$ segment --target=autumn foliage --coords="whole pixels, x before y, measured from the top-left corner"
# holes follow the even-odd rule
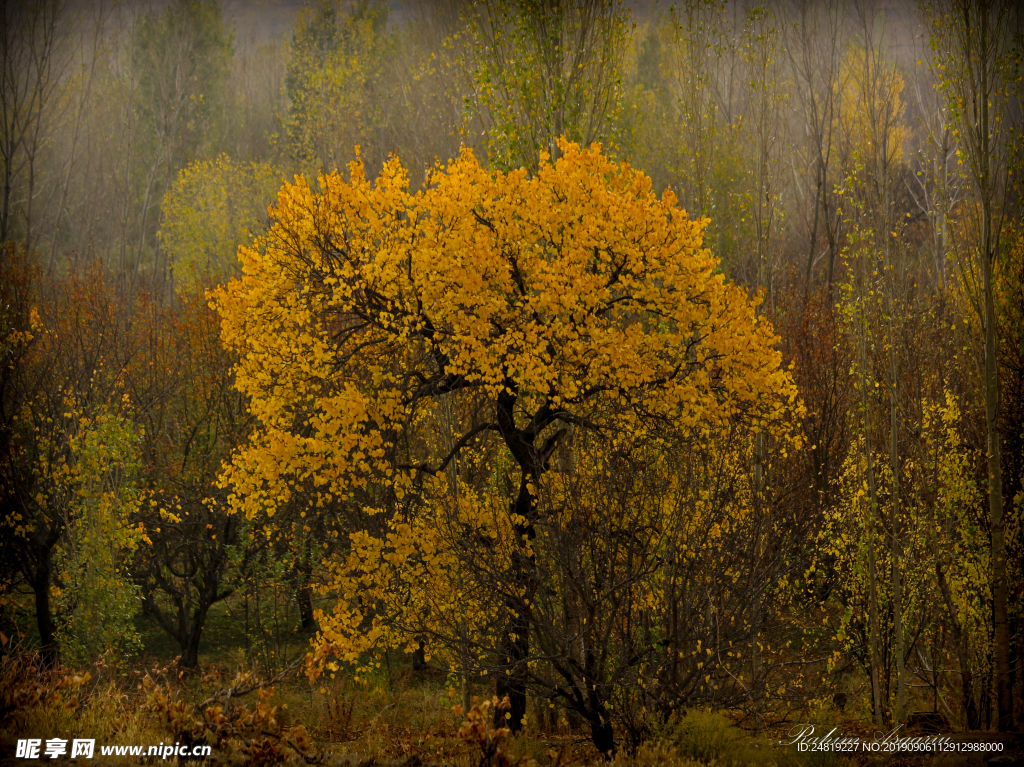
[[[1024,326],[1020,11],[1007,0],[906,3],[681,0],[668,6],[617,0],[316,1],[289,17],[291,5],[172,0],[157,7],[44,0],[0,7],[0,694],[0,747],[57,723],[76,732],[130,730],[222,747],[238,762],[324,761],[344,738],[352,763],[394,758],[557,767],[595,753],[640,763],[763,757],[726,741],[779,735],[794,722],[828,721],[844,728],[1011,729],[1020,722],[1024,635]]]
[[[374,475],[390,480],[400,501],[421,469],[440,471],[440,461],[420,463],[403,448],[416,438],[417,423],[440,395],[477,392],[497,405],[493,423],[475,425],[476,430],[523,431],[530,444],[508,446],[528,472],[539,472],[550,455],[533,443],[554,423],[624,430],[658,417],[706,433],[739,416],[767,427],[796,395],[773,348],[770,324],[755,321],[754,305],[716,270],[715,258],[700,246],[703,222],[689,220],[669,192],[657,200],[646,177],[591,150],[566,145],[564,157],[529,178],[524,171],[488,174],[468,152],[436,174],[427,190],[409,196],[404,170],[393,160],[372,185],[357,162],[347,183],[339,174],[323,175],[319,194],[301,180],[283,187],[270,234],[240,251],[244,276],[216,296],[226,342],[239,353],[238,382],[262,424],[224,479],[234,487],[233,503],[252,514],[288,501],[298,481],[313,480],[311,507],[345,498]],[[521,408],[536,419],[519,430],[511,420]]]

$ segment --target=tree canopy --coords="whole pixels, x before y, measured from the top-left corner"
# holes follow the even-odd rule
[[[287,502],[297,481],[314,479],[316,505],[347,497],[373,475],[389,480],[400,499],[418,472],[437,473],[448,457],[416,442],[420,417],[441,396],[468,391],[490,403],[459,443],[490,430],[499,434],[526,475],[541,473],[557,440],[550,430],[565,424],[606,431],[635,430],[651,419],[671,419],[699,432],[731,418],[750,418],[766,426],[797,396],[774,348],[770,324],[756,321],[753,302],[718,271],[716,259],[700,245],[705,221],[688,219],[669,190],[658,200],[646,176],[591,149],[564,143],[565,156],[553,164],[543,157],[538,174],[486,172],[469,151],[433,174],[429,188],[410,196],[404,168],[394,159],[371,185],[357,161],[347,182],[337,173],[321,176],[319,193],[301,179],[282,188],[270,232],[240,251],[244,275],[216,295],[225,341],[239,353],[238,380],[261,424],[227,474],[236,502],[250,514]]]

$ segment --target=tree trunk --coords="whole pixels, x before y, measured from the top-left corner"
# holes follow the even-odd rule
[[[605,712],[604,707],[602,706],[590,716],[592,742],[599,752],[609,759],[615,754],[616,750],[613,727]]]
[[[49,667],[55,666],[59,659],[59,649],[56,639],[56,627],[52,615],[50,602],[51,570],[48,552],[37,565],[31,584],[34,592],[37,627],[39,632],[42,662],[44,666]]]
[[[412,654],[412,668],[414,672],[420,672],[425,668],[426,664],[425,642],[421,639],[417,639],[417,647]]]
[[[203,625],[202,620],[193,621],[193,624],[190,629],[184,637],[184,641],[181,645],[181,655],[180,666],[187,668],[194,668],[199,665],[198,658],[198,654]]]
[[[588,683],[585,692],[587,703],[587,718],[591,726],[591,735],[594,746],[606,759],[610,759],[614,756],[616,749],[612,724],[607,714],[603,693],[595,682],[599,677],[597,660],[593,651],[587,650],[584,667],[586,672],[585,679]]]
[[[506,627],[506,634],[503,647],[508,667],[506,675],[499,674],[496,683],[496,695],[500,700],[508,696],[511,707],[507,710],[495,710],[495,727],[509,727],[513,733],[518,733],[522,728],[527,711],[525,660],[529,652],[529,623],[525,616],[516,614],[510,606],[510,613]]]
[[[502,647],[506,674],[498,673],[495,692],[500,700],[508,696],[511,707],[508,711],[495,710],[495,726],[509,726],[513,733],[520,732],[527,713],[527,681],[528,677],[529,635],[531,620],[530,608],[537,586],[536,564],[531,551],[523,548],[523,541],[532,542],[536,536],[536,512],[533,486],[539,486],[540,478],[547,469],[552,454],[566,432],[564,428],[547,438],[540,449],[533,444],[537,436],[551,420],[551,412],[543,408],[534,415],[527,429],[518,428],[515,419],[516,394],[511,386],[498,397],[496,416],[498,430],[520,469],[520,485],[516,498],[511,502],[509,511],[512,521],[513,549],[507,583],[504,588],[504,603],[506,614],[506,629]]]
[[[505,604],[507,618],[505,635],[502,647],[505,657],[506,673],[497,675],[496,694],[500,700],[508,696],[511,708],[507,711],[495,709],[495,727],[508,726],[514,734],[521,730],[527,711],[527,669],[526,662],[529,652],[529,637],[530,623],[527,603],[531,600],[535,581],[535,564],[531,556],[516,550],[512,556],[512,565]],[[520,488],[511,510],[514,519],[524,520],[512,526],[517,541],[521,541],[525,535],[531,541],[535,536],[533,521],[533,499],[528,486],[532,477],[525,469],[522,474]],[[522,598],[515,594],[521,590],[525,593]]]
[[[314,612],[313,608],[311,584],[312,567],[308,553],[295,566],[296,599],[299,610],[302,631],[311,631],[315,626]]]

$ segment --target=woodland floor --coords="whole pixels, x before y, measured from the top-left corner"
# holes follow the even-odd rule
[[[444,671],[434,668],[413,672],[408,656],[390,656],[365,684],[355,684],[341,673],[310,682],[302,672],[301,659],[308,646],[309,634],[276,628],[271,620],[245,634],[237,629],[245,622],[238,602],[217,605],[209,618],[198,669],[186,671],[167,661],[176,656],[176,647],[150,618],[138,619],[144,650],[127,666],[112,668],[101,663],[90,668],[91,681],[81,688],[77,708],[45,706],[26,718],[0,710],[0,764],[29,764],[13,754],[18,737],[96,737],[98,743],[137,744],[173,741],[173,712],[203,711],[219,692],[222,708],[275,711],[263,752],[255,752],[257,725],[243,737],[248,750],[216,745],[207,764],[316,764],[361,767],[489,767],[580,767],[607,763],[590,743],[587,729],[561,716],[546,716],[538,727],[537,716],[518,737],[501,739],[489,760],[485,758],[487,743],[458,733],[467,717],[452,710],[462,697]],[[732,725],[730,712],[695,712],[697,725],[685,733],[667,728],[631,754],[625,748],[614,761],[628,766],[771,765],[778,767],[810,767],[892,765],[944,767],[1024,764],[1024,737],[986,732],[949,734],[960,743],[1002,743],[1002,751],[933,754],[799,753],[793,745],[780,745],[796,719],[755,732]],[[820,712],[813,720],[820,734],[837,727],[843,735],[872,739],[874,731],[859,700],[863,691],[853,687],[846,711]],[[267,690],[260,691],[252,684],[229,705],[222,694],[236,684],[239,669],[253,669],[253,679],[269,680],[290,668]],[[163,760],[101,757],[98,751],[94,760],[75,760],[93,765],[147,763],[198,764],[174,757]],[[301,726],[310,744],[301,754],[282,745],[292,742]],[[474,699],[488,700],[493,688],[481,680],[469,690]],[[0,684],[5,702],[13,688],[9,662]],[[276,626],[295,625],[284,613]],[[147,674],[159,683],[154,687],[142,683]],[[65,678],[86,669],[64,670]],[[531,705],[528,716],[539,711]]]

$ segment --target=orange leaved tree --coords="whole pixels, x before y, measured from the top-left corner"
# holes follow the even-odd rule
[[[542,504],[539,489],[547,473],[571,470],[569,437],[590,433],[610,449],[670,425],[698,439],[738,423],[766,429],[795,402],[795,387],[781,366],[771,327],[755,316],[754,301],[718,271],[718,262],[701,244],[706,220],[690,220],[669,191],[657,198],[646,175],[604,156],[597,145],[587,150],[563,141],[557,162],[542,154],[538,171],[487,172],[469,151],[434,172],[422,192],[408,193],[406,171],[392,159],[372,184],[357,161],[347,181],[339,174],[320,176],[318,192],[301,179],[282,188],[268,233],[240,251],[244,275],[216,294],[224,342],[238,354],[237,384],[248,397],[258,424],[223,475],[234,508],[256,516],[298,502],[314,515],[356,503],[367,528],[352,532],[351,549],[365,562],[419,562],[432,598],[464,599],[459,626],[499,636],[489,667],[497,672],[497,695],[510,697],[509,725],[518,730],[526,713],[526,682],[531,664],[531,610],[537,596],[538,516],[558,513]],[[330,655],[353,661],[379,641],[397,641],[361,592],[402,585],[374,583],[373,572],[345,580],[351,569],[341,562],[334,573],[339,602],[332,615],[323,615],[314,662],[329,663]],[[502,561],[505,583],[497,600],[473,591],[454,548],[464,544]],[[464,541],[430,537],[430,504],[450,506],[454,497]],[[610,743],[610,727],[595,719],[595,740]],[[469,633],[462,646],[478,656],[485,644]],[[405,647],[422,649],[422,636],[407,636]],[[409,611],[423,607],[410,597],[400,603]]]

